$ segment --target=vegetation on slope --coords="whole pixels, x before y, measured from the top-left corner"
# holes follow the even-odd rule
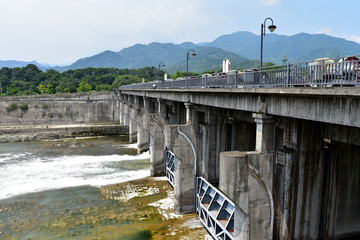
[[[55,70],[48,70],[45,72],[41,71],[35,64],[29,64],[25,67],[18,67],[12,68],[4,67],[0,69],[0,83],[2,87],[1,91],[3,95],[21,95],[42,94],[67,93],[97,91],[110,91],[117,88],[121,85],[127,84],[138,83],[143,81],[151,81],[163,78],[165,72],[154,67],[147,67],[139,69],[127,69],[105,68],[93,68],[91,67],[83,69],[69,70],[61,73]]]

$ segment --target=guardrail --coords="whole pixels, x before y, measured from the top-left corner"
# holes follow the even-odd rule
[[[212,185],[200,176],[197,180],[197,210],[201,222],[211,235],[216,239],[230,240],[234,239],[232,232],[234,232],[234,220],[235,204],[222,193]]]
[[[168,182],[172,185],[170,186],[174,187],[174,177],[175,165],[175,161],[176,157],[175,154],[170,151],[171,150],[166,149],[165,152],[164,156],[165,156],[164,162],[165,168],[166,178],[167,176]]]
[[[205,73],[202,77],[192,77],[173,80],[175,79],[120,86],[118,90],[137,89],[154,89],[158,88],[162,89],[183,88],[232,88],[261,87],[312,87],[353,86],[360,86],[360,60],[352,60],[356,57],[341,58],[337,63],[331,59],[319,59],[315,61],[277,66],[268,67],[260,69],[249,69],[240,71],[234,70],[227,73],[221,73],[214,76]]]

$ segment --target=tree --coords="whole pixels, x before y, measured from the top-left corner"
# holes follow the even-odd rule
[[[55,92],[54,89],[53,85],[50,83],[48,83],[46,89],[47,89],[46,93],[49,94],[53,94]]]
[[[275,63],[271,62],[267,62],[263,64],[263,68],[274,66],[275,66]],[[257,67],[260,68],[260,66]]]
[[[181,72],[178,70],[177,69],[176,73],[171,75],[171,78],[174,79],[181,77],[184,77],[186,74],[187,73]]]
[[[83,80],[82,80],[79,85],[78,89],[76,90],[79,92],[87,92],[91,91],[92,88],[91,85],[90,85],[86,82]]]
[[[96,91],[111,91],[112,87],[111,85],[107,84],[101,84],[96,86]]]
[[[4,94],[9,96],[13,95],[17,95],[19,92],[20,91],[18,87],[13,83],[11,83],[11,85],[7,87],[7,92]]]
[[[23,75],[22,77],[23,79],[21,80],[24,80],[28,82],[31,82],[36,75],[43,72],[35,65],[33,64],[28,64],[27,66],[22,68]]]
[[[59,85],[55,87],[55,92],[58,93],[62,93],[63,92],[61,87]],[[65,90],[65,89],[64,88],[64,90]]]
[[[112,85],[113,88],[116,89],[120,86],[122,85],[126,85],[136,83],[141,83],[142,81],[143,80],[139,77],[128,75],[122,75],[124,76],[120,76],[116,77],[116,78]]]
[[[40,94],[46,94],[48,90],[43,83],[42,81],[37,88],[38,88]]]
[[[108,91],[121,85],[137,83],[142,82],[143,77],[147,81],[158,80],[162,78],[165,72],[155,67],[146,67],[138,69],[97,68],[90,67],[83,69],[69,70],[62,73],[52,69],[46,70],[46,72],[41,71],[35,64],[30,64],[25,67],[8,68],[4,67],[0,69],[0,82],[2,86],[3,92],[7,89],[7,95],[36,94],[49,94],[61,92],[67,92],[74,93],[78,91],[81,92],[87,92],[94,88],[98,91]],[[183,76],[186,74],[178,72],[178,74]],[[193,73],[189,73],[189,75],[194,75]]]
[[[68,88],[69,93],[76,93],[77,92],[77,88],[73,85],[70,85]]]

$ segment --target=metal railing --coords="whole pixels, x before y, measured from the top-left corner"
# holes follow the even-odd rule
[[[232,240],[234,238],[232,234],[234,231],[234,220],[235,204],[222,193],[212,185],[200,176],[197,180],[197,202],[196,207],[199,214],[200,221],[212,236],[216,239]]]
[[[165,167],[164,165],[166,176],[167,178],[169,183],[174,187],[174,177],[175,165],[175,161],[176,157],[175,154],[170,151],[171,150],[166,149],[165,152],[164,157],[165,155],[164,163]]]
[[[259,69],[248,69],[240,71],[234,70],[227,73],[222,73],[215,75],[205,74],[200,77],[194,77],[174,79],[136,84],[120,86],[119,90],[136,89],[149,89],[196,88],[235,88],[258,87],[321,87],[344,86],[360,86],[360,60],[355,56],[334,59],[318,59],[314,61],[276,66],[266,67]]]

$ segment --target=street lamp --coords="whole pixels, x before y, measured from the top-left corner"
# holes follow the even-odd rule
[[[190,49],[187,53],[187,63],[186,67],[187,73],[186,74],[186,78],[188,78],[188,66],[189,56],[190,52],[192,52],[191,56],[194,57],[196,57],[196,54],[194,50],[192,49]]]
[[[288,60],[288,57],[287,59],[286,54],[284,54],[283,58],[281,60],[283,63],[284,66]]]
[[[163,67],[165,67],[165,66],[164,62],[160,62],[158,65],[158,67],[159,71],[161,66]],[[161,64],[162,64],[163,65],[161,65]]]
[[[269,17],[265,19],[263,24],[261,24],[261,45],[260,62],[260,68],[262,68],[263,56],[263,36],[265,36],[265,32],[266,20],[271,20],[271,24],[268,28],[270,32],[273,32],[276,28],[275,24],[274,26],[273,24],[273,20]]]

